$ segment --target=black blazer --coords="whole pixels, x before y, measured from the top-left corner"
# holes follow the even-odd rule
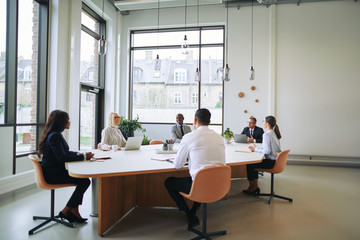
[[[77,155],[77,152],[69,151],[69,147],[65,140],[63,136],[60,132],[51,132],[46,139],[45,144],[43,151],[43,155],[41,165],[46,172],[55,172],[65,170],[65,162],[80,161],[84,159],[84,155]]]
[[[256,143],[262,143],[262,137],[264,133],[263,129],[259,127],[255,126],[253,133],[253,136],[256,141]],[[249,127],[245,127],[241,134],[246,134],[247,137],[251,137],[250,134],[250,132]]]

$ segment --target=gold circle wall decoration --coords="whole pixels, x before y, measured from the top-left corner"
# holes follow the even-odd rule
[[[259,99],[256,99],[255,102],[258,103],[259,101]]]
[[[243,98],[245,96],[244,92],[239,92],[238,95],[239,98]]]
[[[247,113],[249,111],[245,110],[244,109],[244,113]]]
[[[253,91],[257,88],[255,86],[251,86],[251,90]]]

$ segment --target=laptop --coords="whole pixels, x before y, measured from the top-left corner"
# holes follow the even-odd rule
[[[248,143],[246,134],[234,134],[234,141],[237,143]]]
[[[125,151],[130,150],[136,150],[140,149],[142,142],[143,137],[128,137],[125,148]]]

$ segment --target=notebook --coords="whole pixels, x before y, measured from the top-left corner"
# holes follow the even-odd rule
[[[140,149],[142,141],[143,138],[141,137],[128,137],[125,148],[125,151],[130,150],[136,150]]]

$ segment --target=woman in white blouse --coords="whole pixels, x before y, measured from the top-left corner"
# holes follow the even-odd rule
[[[116,113],[110,113],[108,120],[108,127],[102,130],[101,138],[101,142],[99,148],[102,150],[110,150],[116,147],[117,149],[115,150],[119,150],[126,145],[126,141],[123,135],[119,129],[118,130],[117,125],[119,125],[121,120],[120,119],[119,115]]]
[[[247,164],[247,178],[249,182],[249,186],[247,190],[242,191],[248,194],[257,194],[261,191],[258,186],[258,172],[254,170],[257,168],[269,169],[273,168],[278,154],[281,150],[280,145],[280,141],[281,136],[278,125],[277,126],[275,117],[271,116],[267,116],[264,121],[264,127],[267,131],[263,135],[262,147],[256,147],[255,143],[254,146],[249,146],[249,148],[252,152],[254,151],[260,153],[265,154],[265,157],[261,163],[251,164]]]

